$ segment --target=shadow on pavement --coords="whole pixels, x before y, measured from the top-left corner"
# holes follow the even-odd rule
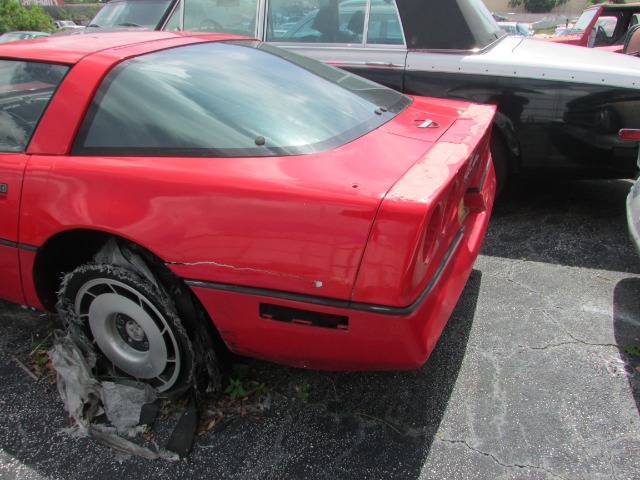
[[[271,413],[279,420],[269,419],[251,425],[257,430],[251,436],[261,440],[251,456],[287,457],[286,464],[263,466],[261,470],[248,469],[248,460],[240,455],[225,459],[233,475],[241,472],[261,478],[417,478],[429,453],[451,397],[464,358],[477,304],[482,274],[474,270],[450,319],[430,358],[420,370],[409,372],[312,372],[276,366],[260,362],[259,368],[267,368],[269,374],[287,378],[284,383],[309,382],[309,403],[291,402]],[[219,448],[227,438],[233,438],[240,433],[247,435],[247,419],[242,419],[226,429],[220,437],[203,438],[199,443],[202,448]],[[391,324],[389,334],[393,335]]]
[[[632,185],[631,180],[567,181],[527,181],[515,179],[507,186],[495,205],[486,239],[481,253],[490,256],[518,259],[584,268],[610,270],[640,274],[640,261],[630,241],[626,221],[626,198]]]
[[[640,412],[640,373],[637,369],[640,365],[640,278],[629,278],[621,281],[617,284],[614,291],[613,306],[614,336],[619,349],[620,358],[627,364],[622,365],[618,375],[625,375],[629,382],[639,414]],[[633,355],[630,350],[637,353]]]

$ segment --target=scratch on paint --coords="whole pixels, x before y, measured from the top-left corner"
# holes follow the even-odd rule
[[[217,267],[233,269],[235,271],[247,271],[279,276],[299,279],[305,282],[309,282],[309,280],[297,275],[287,274],[278,272],[274,272],[266,270],[247,267],[236,267],[232,265],[224,264],[212,261],[201,261],[197,262],[168,262],[168,264],[173,265],[189,266],[208,265],[216,266]],[[313,280],[312,282],[316,288],[320,288],[323,286],[323,282],[318,280]]]

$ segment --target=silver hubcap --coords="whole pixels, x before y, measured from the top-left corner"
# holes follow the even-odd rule
[[[87,282],[79,291],[75,303],[76,312],[88,325],[94,342],[106,358],[122,371],[136,378],[147,381],[161,391],[171,388],[178,378],[180,371],[180,353],[179,344],[165,316],[141,293],[128,285],[116,280],[102,278]]]

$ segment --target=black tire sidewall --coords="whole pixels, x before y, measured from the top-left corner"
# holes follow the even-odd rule
[[[88,325],[80,319],[75,310],[76,298],[82,287],[91,281],[99,279],[107,279],[119,281],[134,289],[144,296],[163,315],[170,327],[178,343],[181,368],[175,383],[164,393],[185,389],[193,380],[194,364],[192,343],[187,333],[185,326],[178,316],[172,302],[160,287],[156,286],[149,280],[123,267],[107,264],[90,263],[81,266],[64,276],[61,285],[58,295],[58,313],[69,330],[78,325],[83,333],[91,343],[91,333]],[[102,358],[102,353],[96,349],[97,358]]]
[[[498,197],[504,188],[510,173],[510,167],[509,162],[510,156],[505,142],[499,133],[493,131],[490,141],[490,150],[496,178],[496,197]]]

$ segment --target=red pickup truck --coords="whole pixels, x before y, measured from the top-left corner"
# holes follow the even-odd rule
[[[600,4],[591,6],[585,9],[570,31],[561,36],[548,38],[549,41],[589,47],[597,47],[616,52],[621,51],[628,31],[632,26],[640,22],[640,2],[631,4]]]

